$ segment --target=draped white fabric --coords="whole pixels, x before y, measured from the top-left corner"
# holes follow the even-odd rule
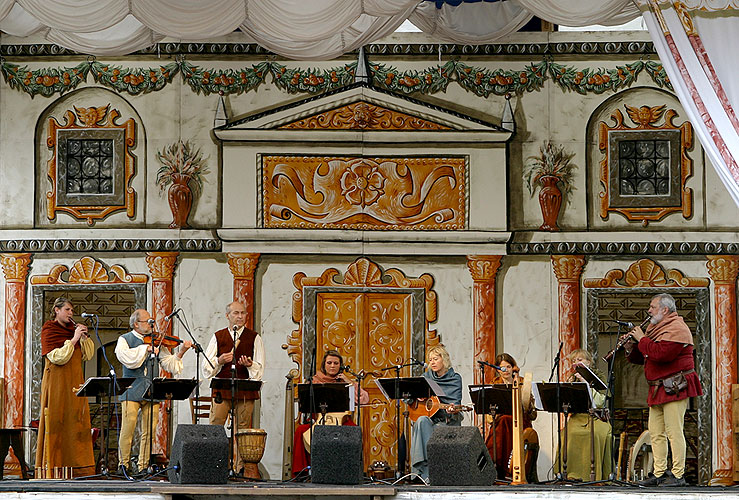
[[[165,37],[183,40],[200,40],[223,36],[239,28],[266,48],[282,55],[297,59],[322,59],[333,58],[394,32],[411,13],[421,0],[136,0],[0,0],[0,30],[11,35],[23,37],[44,29],[47,40],[72,50],[97,55],[121,55],[145,48]]]
[[[657,51],[678,97],[707,155],[735,202],[739,207],[739,123],[735,111],[739,106],[739,88],[733,76],[736,65],[735,50],[739,43],[739,12],[733,10],[726,0],[710,0],[689,2],[696,8],[704,7],[703,11],[692,11],[688,8],[680,17],[672,3],[660,2],[659,8],[650,9],[646,0],[640,0],[646,10],[643,15]],[[730,9],[720,9],[719,3]]]
[[[515,32],[523,26],[533,17],[532,13],[525,9],[517,1],[465,3],[455,6],[445,4],[439,10],[433,2],[423,2],[414,10],[409,19],[412,23],[424,32],[442,41],[457,43],[475,44],[492,43],[510,34]]]
[[[639,17],[640,11],[630,0],[516,0],[524,8],[540,18],[553,23],[568,26],[586,26],[595,24],[608,25],[617,25],[625,23]]]

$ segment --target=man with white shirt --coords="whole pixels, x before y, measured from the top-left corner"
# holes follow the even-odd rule
[[[231,302],[226,309],[226,316],[228,327],[215,332],[204,354],[213,366],[206,361],[201,365],[206,378],[214,378],[232,379],[232,367],[235,367],[234,379],[262,380],[265,360],[262,338],[256,331],[245,327],[246,317],[246,308],[241,302]],[[255,400],[260,398],[259,391],[238,391],[236,395],[236,423],[235,430],[251,428]],[[223,425],[228,417],[231,407],[231,390],[212,390],[213,400],[210,413],[209,423],[213,425]],[[234,338],[236,346],[234,351]]]
[[[190,341],[184,341],[182,349],[175,355],[165,348],[159,356],[159,362],[157,366],[156,357],[160,348],[145,342],[144,336],[152,333],[154,321],[146,310],[136,309],[130,317],[131,331],[119,337],[115,350],[116,357],[123,364],[123,377],[135,377],[134,383],[120,396],[122,411],[122,420],[119,441],[119,464],[126,472],[130,470],[131,447],[139,410],[142,412],[141,431],[141,439],[139,449],[138,470],[142,471],[148,468],[151,451],[150,432],[158,426],[159,402],[154,400],[152,416],[152,406],[146,394],[151,384],[151,378],[159,375],[159,364],[165,370],[175,375],[181,372],[183,365],[181,358],[192,345]]]

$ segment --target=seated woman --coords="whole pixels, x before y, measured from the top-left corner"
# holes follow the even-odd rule
[[[413,423],[411,441],[411,471],[428,481],[428,466],[426,446],[435,425],[446,425],[461,426],[462,416],[456,408],[452,407],[446,410],[440,409],[431,417],[421,416]],[[462,380],[460,375],[455,372],[451,365],[449,353],[443,345],[437,345],[429,349],[427,353],[427,361],[430,368],[422,375],[437,383],[446,395],[439,397],[439,403],[460,405],[462,396]]]
[[[312,378],[313,383],[319,384],[330,383],[352,383],[341,371],[343,364],[343,358],[337,350],[329,350],[324,354],[320,369]],[[310,443],[306,435],[311,426],[310,422],[297,426],[294,435],[292,471],[294,477],[310,465]],[[334,414],[330,413],[326,415],[326,423],[336,425],[356,425],[348,412],[344,414]],[[359,388],[357,383],[353,383],[355,394],[355,399],[361,404],[366,404],[370,401],[368,392]]]
[[[492,458],[494,457],[498,479],[512,476],[511,469],[511,463],[513,444],[513,421],[511,415],[497,415],[494,428],[488,435],[486,439],[486,445]],[[538,445],[538,436],[531,423],[537,416],[532,397],[523,403],[524,408],[523,415],[525,458],[526,477],[529,482],[537,482],[535,459],[537,455],[533,445]],[[495,357],[495,365],[500,366],[502,370],[497,371],[491,383],[496,384],[513,384],[514,377],[518,378],[519,383],[523,385],[523,380],[519,375],[520,369],[516,361],[510,354],[502,353]],[[495,445],[493,449],[493,432],[494,433]]]
[[[591,441],[590,422],[588,413],[569,414],[567,425],[567,477],[571,479],[590,480]],[[593,418],[593,427],[594,462],[595,470],[595,480],[607,479],[612,471],[611,455],[612,451],[611,428],[609,424],[597,418]],[[578,349],[567,355],[573,366],[582,365],[593,369],[593,359],[591,354],[583,349]],[[590,389],[595,408],[603,408],[605,404],[606,394]],[[574,371],[567,382],[587,382],[581,375]],[[554,470],[557,474],[560,469],[558,456],[554,466]]]

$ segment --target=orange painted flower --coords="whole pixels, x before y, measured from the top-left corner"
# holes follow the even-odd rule
[[[375,203],[384,192],[385,178],[379,170],[379,166],[376,162],[365,159],[356,159],[349,162],[349,165],[342,175],[340,181],[342,190],[341,194],[345,197],[348,202],[353,205],[360,205],[364,208]]]

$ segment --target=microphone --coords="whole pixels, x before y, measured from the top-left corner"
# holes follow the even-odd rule
[[[149,318],[147,321],[147,323],[151,325],[151,326],[155,326],[155,320],[153,318]]]
[[[181,310],[181,308],[176,308],[178,309],[173,310],[173,312],[166,316],[165,317],[164,319],[168,321],[172,319],[174,317],[178,315],[178,314]]]
[[[629,329],[633,329],[634,328],[634,324],[632,322],[628,322],[617,320],[609,320],[621,326],[625,327]]]
[[[83,318],[93,318],[97,316],[96,314],[92,313],[82,313],[81,316]]]
[[[413,363],[420,366],[425,370],[428,368],[428,364],[412,357],[410,358]]]
[[[351,367],[347,365],[341,365],[339,371],[339,373],[345,372],[349,372],[351,371]]]
[[[502,372],[507,372],[507,368],[496,365],[483,360],[478,360],[477,363],[481,365],[487,366],[493,368]]]

